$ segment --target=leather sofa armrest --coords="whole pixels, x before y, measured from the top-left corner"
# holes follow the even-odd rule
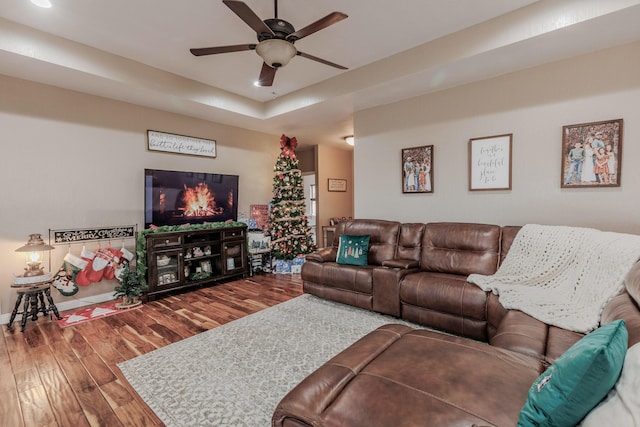
[[[416,268],[419,266],[419,262],[415,260],[407,259],[393,259],[389,260],[382,261],[382,266],[390,268],[397,268],[406,270]]]
[[[335,262],[337,254],[337,249],[333,247],[329,247],[325,248],[321,248],[314,252],[309,254],[305,254],[305,260],[308,261],[321,262],[319,263],[328,262]]]
[[[404,268],[390,268],[383,266],[374,268],[373,273],[373,280],[372,284],[373,288],[373,310],[385,314],[397,317],[401,317],[400,291],[400,284],[404,277],[410,274],[418,272],[418,269]]]
[[[509,310],[502,320],[495,335],[490,340],[490,345],[525,354],[540,360],[544,358],[547,343],[548,325],[518,310]]]
[[[640,262],[637,262],[631,269],[628,273],[625,279],[625,286],[628,293],[633,300],[640,306]]]
[[[621,319],[625,320],[627,329],[629,334],[628,341],[628,348],[640,342],[640,308],[628,292],[622,292],[607,303],[601,315],[601,325],[617,320]]]

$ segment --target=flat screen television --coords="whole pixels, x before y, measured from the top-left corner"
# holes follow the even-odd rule
[[[156,226],[237,220],[237,208],[239,176],[219,174],[145,169],[145,229],[152,224]]]

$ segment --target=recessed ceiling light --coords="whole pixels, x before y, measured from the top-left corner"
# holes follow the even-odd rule
[[[30,0],[33,4],[42,8],[51,8],[52,6],[51,2],[48,0]]]

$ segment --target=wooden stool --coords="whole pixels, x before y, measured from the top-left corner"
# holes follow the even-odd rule
[[[21,323],[21,331],[24,332],[26,324],[28,318],[31,317],[31,320],[36,321],[40,311],[45,317],[49,312],[54,314],[59,321],[61,317],[56,307],[50,294],[50,287],[51,281],[48,281],[28,286],[22,286],[17,288],[17,299],[8,324],[8,329],[12,329],[14,320],[17,314],[22,314]],[[21,303],[24,298],[23,311],[18,311]]]

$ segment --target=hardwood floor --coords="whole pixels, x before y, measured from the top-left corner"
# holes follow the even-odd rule
[[[0,423],[1,427],[61,426],[162,426],[163,424],[128,384],[116,364],[301,295],[301,280],[299,275],[265,274],[172,296],[146,303],[140,308],[61,329],[54,321],[41,317],[35,322],[29,321],[23,334],[17,322],[11,332],[3,324],[3,337],[0,341]]]

